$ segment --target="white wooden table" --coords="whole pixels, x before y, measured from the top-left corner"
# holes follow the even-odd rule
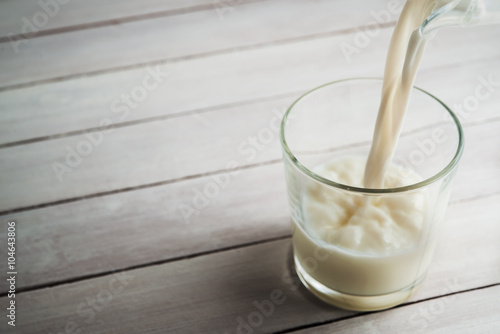
[[[252,144],[300,93],[327,82],[354,76],[381,76],[388,42],[398,15],[387,0],[294,1],[228,0],[60,1],[8,0],[0,2],[0,285],[0,333],[338,333],[500,333],[500,26],[442,30],[429,44],[416,84],[441,98],[459,114],[466,136],[466,147],[450,202],[443,234],[425,284],[408,303],[383,312],[357,313],[336,309],[317,300],[300,285],[291,265],[290,225],[278,136]],[[9,299],[7,240],[8,221],[16,223],[16,327],[6,324]]]

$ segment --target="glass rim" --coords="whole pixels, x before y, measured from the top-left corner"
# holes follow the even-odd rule
[[[288,145],[285,136],[285,128],[288,117],[291,111],[296,104],[303,99],[314,92],[322,88],[333,85],[353,81],[375,81],[382,82],[384,79],[371,77],[358,77],[339,80],[327,83],[316,87],[303,94],[290,105],[283,116],[280,127],[280,141],[287,158],[301,171],[309,177],[323,184],[348,191],[359,193],[370,194],[402,193],[422,188],[431,184],[444,177],[454,170],[462,155],[464,146],[464,137],[462,127],[458,118],[448,106],[435,96],[419,87],[413,86],[412,89],[422,92],[436,101],[446,110],[453,120],[458,132],[458,143],[456,151],[450,162],[436,174],[419,182],[407,186],[392,188],[368,188],[351,186],[336,182],[323,177],[315,173],[303,165],[294,155]]]

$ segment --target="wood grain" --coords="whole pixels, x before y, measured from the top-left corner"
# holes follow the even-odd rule
[[[391,29],[383,29],[378,37],[348,64],[338,46],[340,42],[352,43],[355,33],[270,47],[248,51],[177,62],[159,67],[160,71],[169,73],[154,90],[148,92],[147,98],[130,108],[119,100],[122,94],[130,95],[134,88],[142,85],[143,79],[149,76],[147,67],[134,70],[112,73],[9,91],[0,92],[0,144],[88,129],[97,129],[102,119],[108,119],[114,124],[121,124],[170,115],[216,109],[226,105],[246,103],[288,94],[293,96],[327,82],[354,76],[381,76]],[[437,37],[442,43],[429,44],[417,85],[426,88],[435,88],[431,91],[448,102],[460,102],[468,95],[473,94],[479,76],[493,75],[498,82],[500,47],[494,43],[484,43],[476,36],[482,33],[493,40],[499,31],[478,27],[471,33],[460,35],[445,30]],[[436,69],[451,62],[456,66],[443,72]],[[493,97],[486,102],[498,101],[498,88]],[[124,117],[124,107],[130,112]],[[458,58],[455,53],[462,53]]]
[[[329,81],[356,76],[381,76],[395,16],[388,19],[379,33],[348,60],[340,45],[353,44],[373,18],[373,11],[386,10],[388,1],[229,0],[109,1],[104,2],[72,0],[15,54],[6,34],[19,32],[23,16],[29,17],[41,9],[38,0],[0,1],[0,213],[0,240],[6,240],[6,221],[17,221],[17,333],[58,333],[62,332],[113,333],[237,333],[239,324],[259,317],[257,304],[270,299],[274,293],[283,293],[282,302],[254,328],[254,333],[281,331],[354,332],[494,332],[499,328],[500,236],[500,120],[499,113],[500,61],[499,26],[444,30],[429,42],[417,83],[451,105],[465,124],[466,145],[443,231],[427,280],[408,304],[388,311],[362,315],[337,309],[318,301],[299,285],[292,268],[289,218],[279,144],[276,137],[252,158],[237,148],[270,124],[300,93]],[[59,181],[50,163],[64,161],[68,151],[90,137],[100,142]],[[118,110],[112,104],[153,77],[152,71],[168,72],[136,107]],[[103,119],[114,127],[100,139],[96,135]],[[6,280],[0,281],[0,305],[7,305]],[[230,7],[222,17],[216,7],[222,3]],[[5,320],[0,322],[0,332],[11,332]],[[353,132],[346,142],[357,142],[361,137]],[[6,268],[6,257],[1,256],[0,268]],[[492,94],[479,99],[478,90]],[[187,218],[186,207],[195,208]],[[200,195],[212,189],[213,196]]]
[[[83,306],[77,314],[76,309],[90,298],[106,298],[111,283],[118,291],[119,286],[111,275],[69,284],[18,294],[19,314],[25,314],[16,329],[23,332],[38,331],[60,331],[68,321],[73,321],[87,332],[98,333],[127,331],[137,333],[152,333],[167,329],[173,332],[191,333],[205,331],[234,333],[237,329],[239,316],[245,319],[256,309],[253,303],[270,299],[270,294],[276,289],[281,290],[286,299],[282,304],[276,306],[272,315],[265,318],[261,326],[255,330],[260,333],[270,332],[318,322],[329,321],[353,314],[328,306],[314,298],[301,287],[297,289],[296,277],[290,274],[290,240],[286,239],[237,249],[125,272],[123,276],[128,284],[111,296],[100,312],[95,312],[95,318],[86,322],[90,317]],[[484,199],[466,202],[449,208],[443,236],[438,248],[426,282],[412,301],[416,301],[489,285],[500,283],[500,271],[497,265],[500,260],[500,246],[497,241],[500,230],[500,212],[496,204],[500,199],[499,195]],[[397,316],[402,308],[376,313],[386,319],[391,318],[390,324],[404,323],[409,317]],[[138,253],[134,242],[114,252],[105,252],[109,255],[133,257]],[[432,323],[437,328],[443,325]],[[155,248],[151,243],[149,249]]]
[[[290,234],[288,207],[281,163],[242,171],[237,175],[231,175],[228,183],[216,197],[209,198],[206,204],[201,196],[197,200],[197,191],[203,192],[205,187],[215,181],[210,176],[173,184],[76,202],[7,216],[19,223],[19,244],[24,246],[19,249],[19,258],[25,271],[19,277],[19,287],[30,286],[113,270],[215,250]],[[180,206],[191,206],[195,211],[191,214],[183,214]],[[121,249],[127,249],[127,256],[116,256]],[[6,283],[1,282],[2,292]],[[6,259],[0,258],[1,265]],[[270,199],[273,204],[268,206]]]
[[[376,313],[337,322],[331,324],[298,331],[293,333],[306,333],[310,334],[331,333],[400,333],[410,331],[414,333],[490,333],[496,333],[500,325],[498,315],[500,311],[500,304],[498,300],[500,296],[500,286],[496,286],[431,300],[395,309],[389,312]]]
[[[0,196],[0,211],[9,210],[100,193],[170,181],[212,172],[222,171],[229,167],[257,164],[280,159],[281,155],[277,132],[270,143],[262,146],[251,155],[247,138],[257,135],[261,129],[271,127],[271,122],[278,123],[278,117],[272,110],[283,110],[289,103],[283,99],[268,103],[261,103],[234,109],[224,109],[208,113],[199,118],[193,116],[169,119],[123,128],[114,129],[112,133],[69,137],[1,149],[2,156],[0,181],[4,190]],[[500,124],[497,119],[481,127],[471,127],[467,134],[468,145],[476,148],[469,153],[482,159],[471,161],[471,170],[464,164],[462,173],[467,173],[471,182],[464,194],[480,194],[486,192],[498,191],[498,151],[489,149],[483,144],[486,140],[492,145],[499,145],[500,135],[498,129]],[[184,140],[186,132],[191,136],[189,141]],[[37,192],[28,192],[24,189],[37,189]],[[354,140],[358,136],[351,136],[347,139]],[[355,143],[355,141],[347,142],[338,144]],[[33,176],[27,180],[26,175]],[[91,140],[98,144],[91,144]]]
[[[89,199],[5,216],[4,219],[13,219],[27,227],[19,232],[20,244],[26,245],[19,250],[26,273],[20,276],[19,283],[21,287],[31,286],[140,265],[142,263],[150,263],[282,236],[289,234],[289,217],[281,162],[269,165],[243,170],[237,175],[229,175],[229,182],[220,173],[165,185]],[[460,218],[464,225],[479,213],[486,215],[492,214],[492,223],[498,223],[500,219],[496,215],[495,197],[484,201],[482,210],[474,205],[466,208],[460,202],[498,192],[500,171],[498,154],[486,155],[485,140],[496,146],[500,138],[497,129],[498,123],[492,125],[476,126],[466,133],[471,137],[456,179],[452,200],[460,210],[467,210],[455,216],[452,221]],[[215,183],[215,179],[228,183],[220,188],[219,194],[211,198],[199,194]],[[452,244],[464,251],[470,249],[459,244],[468,237],[466,233]],[[125,257],[115,255],[123,249],[130,249]],[[495,139],[487,138],[485,128],[489,128]],[[463,226],[458,232],[467,231]],[[480,222],[489,220],[476,218]],[[491,236],[497,238],[496,234],[492,232]],[[193,208],[192,212],[185,207]]]
[[[169,60],[201,54],[205,55],[220,51],[231,52],[235,48],[266,43],[273,43],[280,40],[307,36],[320,33],[343,30],[371,21],[370,11],[384,6],[385,1],[375,1],[360,15],[354,14],[357,5],[350,1],[333,2],[324,0],[318,1],[312,7],[309,1],[299,0],[285,1],[281,0],[251,3],[235,7],[233,11],[226,12],[223,21],[215,8],[178,15],[123,23],[119,25],[100,27],[36,38],[32,39],[20,46],[18,53],[9,45],[0,43],[0,55],[4,69],[0,74],[0,87],[81,74],[153,62]],[[337,12],[337,19],[331,20],[331,12]]]
[[[39,22],[32,18],[39,12],[51,13],[50,17],[45,24],[35,25],[38,30],[37,35],[48,30],[62,31],[68,27],[93,25],[98,22],[109,21],[108,25],[116,24],[127,19],[144,19],[144,16],[158,13],[165,14],[188,11],[201,7],[205,9],[216,8],[209,0],[171,0],[167,1],[153,0],[146,0],[141,2],[112,0],[104,2],[93,0],[72,0],[65,4],[63,0],[57,7],[50,1],[40,1],[44,4],[52,4],[42,7],[37,0],[18,1],[14,0],[5,0],[0,3],[0,37],[6,37],[10,34],[23,34],[23,26],[27,23],[21,18],[25,17],[30,23]],[[240,3],[234,2],[235,7]],[[40,22],[44,22],[42,17]]]

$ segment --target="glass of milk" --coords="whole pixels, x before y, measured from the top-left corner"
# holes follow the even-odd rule
[[[283,152],[288,195],[292,218],[294,259],[297,273],[305,286],[318,297],[329,303],[346,309],[364,311],[385,309],[406,301],[416,290],[423,280],[430,264],[439,229],[444,217],[452,182],[463,148],[463,133],[458,119],[445,104],[432,95],[418,88],[413,88],[409,105],[392,161],[385,174],[382,187],[376,189],[363,187],[363,179],[381,97],[382,79],[349,79],[323,85],[305,94],[292,104],[283,118],[280,136]]]

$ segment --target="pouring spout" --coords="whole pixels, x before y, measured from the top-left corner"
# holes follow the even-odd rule
[[[433,36],[432,32],[440,28],[458,26],[462,27],[471,25],[482,24],[500,23],[500,0],[447,0],[438,2],[437,9],[431,13],[427,19],[422,24],[419,29],[420,35],[427,39]]]

